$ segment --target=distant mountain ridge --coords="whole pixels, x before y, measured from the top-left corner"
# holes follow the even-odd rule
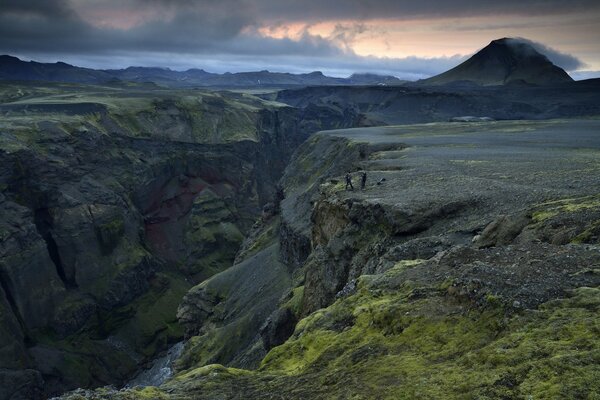
[[[569,82],[574,81],[563,69],[555,65],[544,55],[539,52],[527,41],[511,38],[501,38],[492,42],[463,63],[443,73],[430,78],[418,81],[425,84],[436,85],[463,82],[470,82],[481,85],[502,85],[519,83],[541,85]]]
[[[27,62],[8,55],[0,55],[0,80],[22,80],[98,84],[109,83],[118,81],[139,82],[150,82],[171,87],[187,87],[198,86],[221,87],[243,87],[315,85],[397,85],[405,82],[393,76],[388,76],[373,74],[355,74],[348,78],[338,78],[326,76],[320,71],[303,74],[299,74],[272,72],[265,70],[253,72],[227,73],[221,74],[208,72],[201,69],[189,69],[185,71],[175,71],[167,68],[145,67],[131,67],[120,69],[99,70],[74,66],[63,62],[51,63]]]
[[[0,80],[20,80],[99,84],[126,82],[145,83],[149,82],[168,87],[273,87],[359,85],[369,86],[380,85],[399,85],[409,83],[396,77],[366,73],[356,73],[347,78],[328,77],[319,71],[303,74],[263,71],[228,73],[213,73],[194,68],[183,71],[176,71],[166,68],[132,66],[124,69],[99,70],[74,66],[63,62],[51,63],[27,62],[8,55],[2,55],[0,59]],[[501,38],[493,41],[461,64],[443,73],[427,79],[419,80],[416,84],[432,85],[463,84],[491,85],[524,84],[544,85],[570,82],[574,81],[563,69],[555,65],[526,40],[511,38]]]

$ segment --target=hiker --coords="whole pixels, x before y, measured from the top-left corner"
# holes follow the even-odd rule
[[[366,185],[367,175],[366,171],[363,171],[361,175],[361,190],[364,190]]]
[[[345,189],[346,189],[347,191],[349,186],[352,191],[353,189],[352,178],[350,174],[351,173],[347,173],[345,177],[346,185]]]

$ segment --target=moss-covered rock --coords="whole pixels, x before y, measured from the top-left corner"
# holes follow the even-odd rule
[[[524,229],[517,241],[541,240],[557,244],[573,243],[577,244],[588,243],[600,243],[600,195],[578,197],[554,200],[537,205],[531,212],[532,218],[532,223]]]
[[[179,375],[163,387],[174,398],[235,398],[241,392],[247,398],[262,398],[276,395],[291,399],[299,398],[421,398],[444,399],[483,398],[546,398],[550,399],[577,398],[593,399],[599,390],[598,383],[600,348],[597,314],[600,306],[600,290],[596,288],[578,288],[568,297],[547,302],[534,311],[513,314],[498,303],[492,302],[482,307],[473,308],[463,301],[447,295],[445,288],[433,287],[427,291],[409,284],[393,290],[380,288],[380,280],[366,277],[360,281],[357,293],[311,315],[299,323],[293,336],[283,345],[272,350],[265,358],[259,371],[253,372],[215,366],[208,366]],[[398,269],[412,268],[407,264]],[[400,272],[389,271],[388,275]]]
[[[241,231],[243,228],[238,220],[236,211],[231,209],[223,199],[210,190],[204,190],[194,201],[185,230],[184,245],[186,249],[185,271],[194,277],[195,282],[201,282],[213,275],[224,270],[232,265],[236,254],[243,240],[244,236]]]
[[[191,289],[186,295],[178,311],[179,320],[185,327],[188,334],[192,336],[187,342],[180,360],[176,363],[179,370],[187,370],[196,366],[217,363],[249,368],[256,367],[266,352],[259,334],[262,324],[277,307],[281,299],[290,286],[290,276],[286,266],[278,261],[279,248],[273,242],[270,246],[234,266]]]

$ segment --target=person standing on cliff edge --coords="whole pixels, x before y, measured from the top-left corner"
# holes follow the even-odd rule
[[[345,189],[348,190],[349,186],[352,191],[353,189],[352,178],[350,173],[347,173],[345,177],[346,186]]]
[[[364,190],[366,185],[367,175],[366,171],[363,171],[361,175],[361,190]]]

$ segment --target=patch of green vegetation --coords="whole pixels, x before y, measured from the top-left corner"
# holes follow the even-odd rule
[[[543,211],[536,211],[532,213],[532,220],[535,222],[542,222],[551,218],[559,214],[555,211],[549,211],[545,210]]]
[[[150,253],[138,243],[133,243],[127,240],[123,239],[119,244],[115,251],[112,260],[113,265],[104,276],[99,277],[93,281],[93,284],[84,289],[93,295],[100,298],[106,293],[114,279],[121,273],[127,270],[138,267],[145,259],[150,257]]]
[[[247,315],[228,324],[214,328],[206,334],[192,337],[188,341],[181,357],[177,362],[177,369],[182,370],[188,369],[193,366],[220,363],[224,360],[232,359],[236,350],[232,349],[231,343],[244,343],[248,342],[255,336],[255,332],[247,330],[248,326],[252,326],[252,315]]]
[[[396,263],[391,269],[386,272],[389,274],[395,274],[409,268],[411,268],[421,264],[425,262],[427,260],[421,259],[408,259],[406,260],[402,260]]]
[[[571,240],[571,243],[576,244],[589,243],[594,241],[598,241],[600,237],[600,220],[596,220],[598,221],[593,222],[590,227],[579,234]]]
[[[582,197],[556,200],[543,203],[537,206],[532,215],[533,222],[542,222],[560,214],[567,213],[574,213],[583,211],[600,209],[600,195],[591,195]]]
[[[262,366],[262,370],[295,373],[305,372],[317,364],[326,370],[338,368],[349,362],[355,351],[369,345],[375,348],[386,347],[386,353],[395,348],[412,348],[410,353],[401,352],[393,357],[398,361],[404,360],[413,363],[416,355],[420,356],[419,364],[427,364],[428,359],[450,358],[462,353],[460,342],[465,346],[483,344],[491,337],[497,333],[497,325],[489,322],[497,315],[491,312],[486,315],[447,316],[450,306],[446,305],[441,297],[435,297],[409,301],[413,289],[406,287],[400,291],[392,293],[372,293],[362,284],[358,293],[324,310],[318,311],[300,322],[292,339],[285,344],[272,350],[265,359]],[[338,321],[349,321],[345,326],[336,327],[337,323],[331,324],[331,320]],[[376,368],[368,374],[389,373],[380,368]]]
[[[124,223],[123,218],[116,218],[108,222],[101,224],[95,226],[95,231],[99,242],[102,249],[105,254],[109,254],[115,247],[118,243],[124,232]]]
[[[151,400],[162,400],[168,398],[166,394],[159,389],[155,387],[144,387],[142,388],[137,388],[131,389],[129,394],[135,399],[144,400],[144,399]]]
[[[233,210],[219,197],[207,189],[195,200],[191,215],[188,221],[184,240],[187,248],[191,250],[186,265],[188,272],[194,275],[195,280],[199,282],[231,266],[238,250],[243,241],[244,236],[239,227]]]
[[[595,317],[600,308],[600,289],[579,288],[571,298],[549,302],[537,312],[518,315],[505,323],[506,316],[501,307],[489,307],[482,311],[475,310],[467,311],[439,296],[413,300],[409,286],[396,293],[376,293],[363,286],[357,294],[317,312],[300,322],[293,337],[285,344],[272,350],[264,360],[261,371],[272,374],[286,373],[299,382],[319,371],[321,390],[308,386],[301,388],[295,387],[294,392],[325,397],[343,398],[345,394],[368,398],[428,398],[451,399],[474,398],[538,398],[551,399],[574,398],[596,398],[591,393],[600,393],[598,378],[600,371],[600,321]],[[331,321],[349,313],[354,317],[354,323],[339,330],[332,329]]]
[[[285,344],[272,350],[264,360],[260,372],[249,375],[250,384],[258,392],[267,390],[261,377],[267,376],[270,387],[288,398],[311,396],[318,398],[351,398],[437,398],[441,399],[494,398],[589,398],[600,389],[597,377],[600,372],[600,321],[595,317],[600,308],[600,289],[587,288],[576,289],[572,297],[547,303],[537,311],[514,316],[509,319],[493,295],[488,296],[492,306],[482,310],[469,310],[439,294],[421,298],[412,295],[413,289],[405,285],[401,290],[382,292],[362,283],[358,293],[312,315],[300,322],[293,337]],[[197,378],[200,371],[205,377],[216,367],[212,366],[178,378],[179,382]],[[229,385],[238,382],[230,370],[219,367],[230,378]]]
[[[304,295],[304,285],[297,287],[292,290],[291,298],[285,303],[283,307],[289,309],[296,317],[300,316],[302,309],[302,303]]]
[[[600,195],[589,195],[591,196],[586,196],[574,198],[563,199],[542,203],[541,206],[547,206],[551,208],[554,208],[568,212],[575,212],[584,209],[595,208],[600,207]]]
[[[241,257],[242,259],[246,259],[259,252],[265,249],[274,243],[276,238],[278,237],[280,224],[280,218],[276,217],[271,219],[267,225],[268,226],[263,227],[258,236],[253,241],[248,248],[242,250]]]
[[[160,273],[152,280],[150,290],[146,293],[127,305],[98,316],[98,326],[93,328],[91,332],[105,332],[120,338],[130,344],[135,351],[148,357],[155,355],[158,351],[163,350],[171,343],[178,341],[183,337],[183,329],[178,323],[176,316],[177,309],[181,300],[191,285],[181,276],[173,273]]]
[[[181,374],[175,377],[175,380],[183,382],[189,379],[196,379],[198,378],[221,373],[228,374],[232,376],[237,376],[248,375],[252,373],[246,370],[234,368],[228,368],[223,366],[219,364],[211,364],[202,367],[196,368],[187,372]]]

